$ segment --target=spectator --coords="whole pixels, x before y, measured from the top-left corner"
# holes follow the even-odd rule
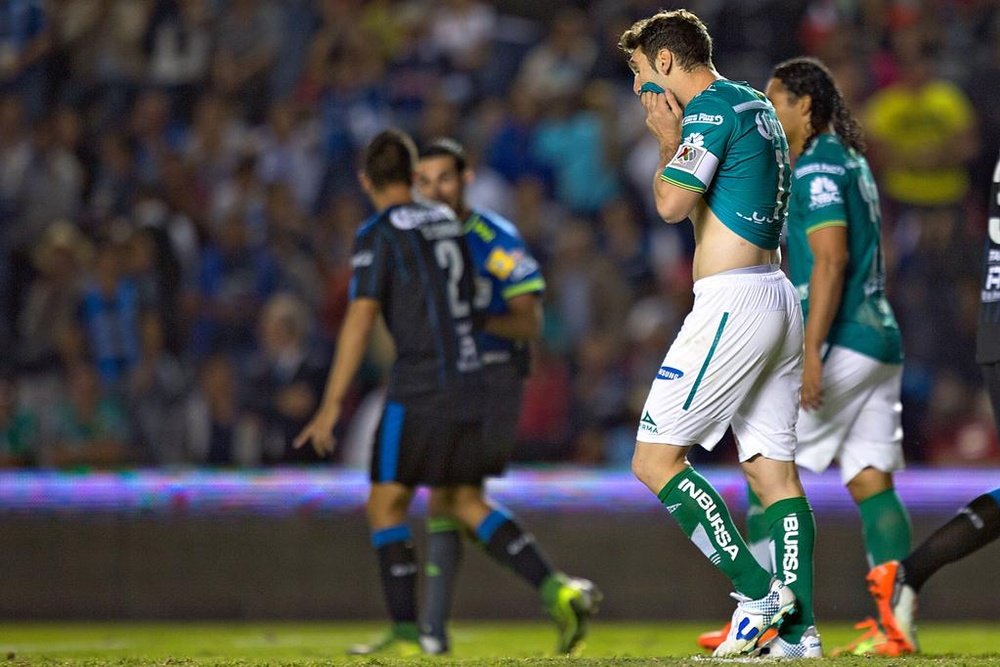
[[[575,350],[579,344],[588,338],[618,332],[629,307],[629,289],[611,263],[599,253],[594,232],[588,224],[579,220],[571,220],[558,231],[554,258],[548,273],[554,314],[558,319],[561,338],[568,349]]]
[[[235,215],[223,221],[214,238],[202,253],[197,296],[197,316],[193,332],[192,351],[197,359],[224,350],[244,361],[252,350],[254,341],[252,333],[259,309],[277,287],[278,268],[270,251],[264,247],[253,248],[249,242],[247,227],[242,216]]]
[[[125,136],[115,133],[108,133],[101,137],[98,155],[98,165],[88,200],[88,214],[95,219],[104,220],[127,215],[131,210],[133,197],[138,187],[135,171],[135,164],[132,144]]]
[[[31,120],[40,118],[44,112],[46,104],[47,82],[45,78],[45,61],[52,49],[52,38],[49,28],[49,17],[41,0],[8,0],[0,4],[0,94],[18,93],[24,101]]]
[[[268,0],[232,0],[224,11],[217,27],[217,44],[212,68],[214,84],[231,101],[238,104],[248,122],[257,123],[263,118],[270,101],[270,71],[276,60],[283,28],[282,15]]]
[[[487,3],[474,0],[441,0],[431,16],[429,41],[433,48],[445,58],[451,71],[461,73],[469,73],[481,67],[489,54],[489,46],[496,30],[497,20],[496,10]],[[464,85],[466,81],[457,81],[451,85]],[[455,93],[464,98],[468,98],[459,91]]]
[[[655,279],[649,260],[647,249],[648,243],[641,225],[631,204],[627,199],[621,198],[612,201],[603,208],[599,215],[606,253],[615,265],[619,273],[629,284],[632,294],[638,296],[651,293],[655,288]]]
[[[231,362],[223,355],[216,355],[206,360],[199,369],[198,388],[188,405],[188,419],[191,431],[190,460],[211,465],[238,465],[247,466],[258,465],[262,462],[258,423],[244,415],[238,400],[237,373]]]
[[[194,123],[182,149],[187,164],[194,168],[200,186],[212,193],[223,181],[232,176],[240,160],[247,152],[247,142],[246,131],[242,123],[234,117],[230,107],[223,98],[213,94],[206,94],[199,101],[196,108]]]
[[[33,129],[30,153],[15,194],[15,219],[9,230],[8,241],[12,250],[26,250],[34,245],[51,222],[60,219],[74,219],[80,209],[84,176],[83,168],[76,156],[57,143],[53,119],[40,120]]]
[[[82,276],[87,271],[94,250],[76,226],[62,219],[50,226],[32,253],[33,262],[37,275],[28,288],[18,319],[16,355],[18,368],[23,373],[35,374],[52,372],[60,367],[60,348],[62,336],[76,324],[77,309],[83,292]]]
[[[132,110],[130,121],[136,171],[139,183],[151,185],[162,179],[166,161],[172,152],[177,149],[180,139],[179,133],[171,122],[170,100],[165,93],[158,91],[146,91],[138,97]]]
[[[241,219],[246,228],[248,244],[253,247],[261,247],[265,244],[267,231],[265,210],[266,196],[265,188],[258,178],[257,173],[256,158],[249,153],[240,158],[231,176],[219,183],[212,193],[211,214],[213,227],[217,228],[227,219]]]
[[[546,167],[540,162],[535,153],[535,134],[540,115],[537,100],[524,87],[516,86],[511,91],[506,110],[499,127],[486,149],[486,160],[488,165],[502,175],[511,183],[516,183],[522,179],[531,177],[539,178],[550,184],[551,176]]]
[[[0,378],[0,468],[19,467],[33,464],[37,455],[40,423],[36,415],[18,404],[17,387],[16,382],[6,378]]]
[[[618,160],[620,148],[617,144],[615,106],[613,91],[605,82],[593,82],[584,92],[582,108],[576,107],[576,96],[560,97],[551,107],[551,115],[539,124],[535,137],[535,153],[538,159],[554,171],[557,197],[575,213],[589,217],[594,215],[620,192],[615,170],[609,167]]]
[[[327,367],[318,354],[312,354],[308,343],[310,323],[306,304],[290,294],[276,294],[261,311],[259,326],[259,347],[249,371],[247,386],[254,388],[247,393],[246,403],[251,414],[255,415],[263,430],[265,463],[317,461],[319,456],[310,448],[292,449],[291,442],[308,422],[318,404],[325,385]]]
[[[317,201],[322,171],[318,126],[314,121],[305,117],[293,103],[287,101],[274,104],[270,109],[268,125],[257,133],[255,149],[258,155],[257,176],[264,185],[279,183],[287,185],[291,190],[299,207],[305,211],[313,211]]]
[[[136,283],[126,275],[125,256],[126,247],[123,241],[106,241],[98,247],[93,276],[84,287],[79,304],[78,315],[79,326],[87,342],[90,358],[96,366],[102,385],[111,390],[121,390],[139,356],[140,344],[139,324],[142,313],[142,305]]]
[[[305,301],[309,308],[315,312],[323,300],[323,279],[320,273],[317,259],[309,243],[311,221],[297,206],[289,187],[283,183],[274,183],[267,189],[266,216],[270,245],[281,268],[278,288],[292,293]]]
[[[595,64],[599,50],[596,42],[589,34],[586,14],[578,8],[564,8],[554,16],[551,31],[543,42],[528,53],[522,64],[518,79],[529,94],[544,103],[557,98],[569,98],[581,95],[591,70]]]
[[[187,419],[186,393],[188,386],[188,379],[182,364],[166,350],[164,331],[160,318],[153,313],[143,317],[141,328],[141,354],[130,374],[128,386],[129,411],[133,421],[139,443],[143,448],[142,462],[158,465],[182,463],[187,459],[190,434]]]
[[[189,119],[195,102],[197,89],[207,80],[211,63],[212,35],[209,28],[210,10],[205,0],[157,0],[151,14],[143,40],[143,48],[148,64],[149,78],[153,84],[166,90],[174,102],[174,110],[184,121]]]
[[[956,85],[935,76],[934,65],[940,51],[913,29],[896,37],[902,75],[900,81],[876,93],[868,102],[865,118],[875,160],[882,168],[883,191],[892,200],[904,206],[945,207],[958,205],[967,193],[969,185],[968,161],[976,154],[975,114],[966,96]]]
[[[80,364],[69,369],[67,378],[68,388],[67,394],[55,407],[55,429],[43,442],[40,453],[40,462],[44,465],[59,467],[87,466],[108,467],[128,462],[131,458],[128,449],[130,434],[126,414],[120,402],[102,388],[99,374],[95,368],[87,364]]]

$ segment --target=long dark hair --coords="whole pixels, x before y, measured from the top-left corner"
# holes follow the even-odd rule
[[[810,123],[812,131],[804,143],[804,147],[808,147],[816,137],[832,124],[835,132],[845,143],[859,152],[864,152],[866,146],[861,126],[848,109],[842,94],[828,68],[816,58],[800,57],[782,62],[774,68],[772,76],[780,81],[790,93],[796,97],[807,95],[811,97]]]

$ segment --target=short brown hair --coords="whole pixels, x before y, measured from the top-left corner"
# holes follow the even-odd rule
[[[710,66],[712,62],[712,39],[704,23],[694,14],[686,10],[662,11],[647,18],[638,21],[623,33],[619,41],[620,49],[630,55],[639,47],[655,69],[655,57],[661,49],[668,49],[677,60],[678,65],[685,71],[690,71],[700,66]]]
[[[404,184],[409,186],[413,184],[413,174],[417,160],[417,151],[413,140],[403,131],[396,129],[388,129],[376,135],[369,144],[364,155],[364,172],[374,188],[379,189],[391,184]]]

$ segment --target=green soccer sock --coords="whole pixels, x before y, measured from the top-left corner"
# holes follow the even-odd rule
[[[862,524],[863,534],[869,565],[873,567],[891,560],[902,560],[909,554],[912,536],[910,519],[894,488],[889,488],[858,503]]]
[[[790,588],[797,598],[797,608],[782,626],[780,632],[782,638],[791,643],[799,643],[805,630],[815,624],[813,609],[813,588],[814,582],[813,559],[816,531],[814,515],[808,500],[803,496],[779,500],[765,510],[765,517],[770,527],[771,537],[775,547],[774,558],[776,575]]]
[[[710,483],[692,468],[688,467],[669,481],[657,495],[684,532],[709,560],[728,577],[737,591],[754,599],[763,597],[769,591],[771,576],[754,558],[735,525],[725,503]]]
[[[762,567],[770,572],[774,571],[771,555],[770,538],[770,527],[765,516],[765,512],[762,502],[748,485],[747,490],[747,544],[752,554]]]

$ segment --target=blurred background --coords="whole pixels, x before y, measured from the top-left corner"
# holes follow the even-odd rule
[[[652,377],[691,303],[691,227],[658,222],[648,184],[658,159],[616,40],[634,20],[677,4],[658,0],[563,2],[446,0],[4,0],[0,5],[0,466],[48,470],[253,468],[294,463],[325,470],[363,468],[391,350],[377,340],[356,383],[332,462],[288,445],[317,405],[346,303],[353,232],[370,211],[355,182],[358,155],[372,135],[393,124],[424,140],[450,135],[465,143],[477,174],[468,199],[514,220],[547,277],[544,331],[524,400],[516,460],[614,469],[628,466],[638,417]],[[881,186],[889,297],[901,322],[906,356],[903,392],[906,454],[917,466],[997,466],[1000,445],[973,355],[986,202],[1000,135],[1000,7],[992,0],[693,0],[684,4],[704,19],[715,40],[715,63],[722,74],[764,88],[771,66],[788,57],[812,53],[829,64],[868,134],[870,158]],[[52,489],[105,491],[100,478],[10,474],[0,484],[6,507],[66,507]],[[75,539],[44,523],[7,515],[6,523],[32,532],[36,557]],[[123,501],[130,513],[148,507],[127,492],[132,477],[118,477]],[[704,463],[732,464],[736,450],[721,445]],[[36,613],[87,613],[71,601]],[[357,495],[343,502],[355,511],[364,478],[347,475]],[[72,533],[81,545],[111,529],[98,521],[97,533]],[[958,483],[954,507],[980,491]],[[152,506],[186,507],[168,493]],[[124,613],[114,597],[104,614]],[[26,573],[42,571],[24,554]],[[124,545],[123,532],[107,543]]]
[[[657,157],[616,41],[625,27],[665,4],[643,0],[563,3],[380,0],[9,0],[0,6],[0,277],[5,288],[0,309],[0,461],[9,466],[219,465],[252,466],[315,460],[287,444],[315,407],[345,305],[352,233],[369,211],[355,181],[358,153],[376,132],[395,124],[422,140],[451,135],[466,143],[478,173],[469,200],[514,219],[548,278],[545,331],[524,403],[517,459],[620,466],[630,457],[636,422],[651,378],[690,304],[691,226],[659,223],[648,184]],[[890,299],[899,316],[905,343],[904,413],[907,455],[914,462],[986,464],[1000,462],[1000,448],[973,356],[984,210],[1000,132],[1000,10],[990,0],[752,2],[693,1],[687,5],[706,21],[715,39],[715,61],[722,74],[764,88],[771,66],[798,53],[816,54],[831,66],[871,141],[870,158],[881,181]],[[364,400],[381,383],[389,356],[375,347],[348,412],[370,422],[378,406]],[[339,461],[364,462],[363,436],[342,447]]]

